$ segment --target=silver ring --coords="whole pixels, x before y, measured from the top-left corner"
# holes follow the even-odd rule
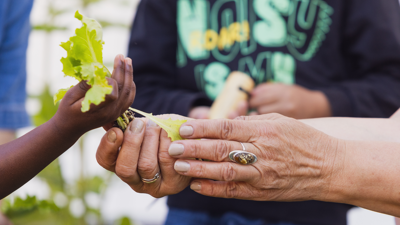
[[[156,173],[154,177],[150,179],[148,179],[142,178],[142,180],[143,182],[148,184],[156,182],[161,176],[160,177],[160,173]]]
[[[243,143],[240,142],[241,146],[242,144],[243,151],[246,151],[246,149]]]
[[[232,151],[229,153],[229,157],[232,162],[238,163],[244,165],[250,165],[255,163],[256,161],[257,163],[257,156],[254,154],[246,151],[246,149],[243,143],[239,143],[242,145],[243,149],[244,150],[236,150]]]

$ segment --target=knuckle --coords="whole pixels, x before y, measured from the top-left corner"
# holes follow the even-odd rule
[[[228,198],[234,198],[238,196],[238,187],[236,183],[234,182],[229,182],[228,184],[227,182],[226,189],[226,194]]]
[[[118,84],[118,89],[119,91],[123,89],[123,84],[119,83]]]
[[[227,158],[229,153],[228,154],[229,149],[228,144],[226,142],[222,141],[218,141],[216,145],[216,150],[214,152],[214,157],[216,161],[223,161]]]
[[[138,170],[139,174],[144,174],[149,175],[147,174],[153,175],[155,174],[156,166],[155,164],[148,160],[140,160],[138,166]],[[146,176],[145,178],[147,178]]]
[[[238,117],[237,117],[233,120],[237,120],[246,121],[249,119],[248,116],[240,116]]]
[[[221,173],[221,177],[223,181],[232,181],[234,180],[236,176],[236,172],[234,167],[233,167],[231,163],[226,163],[224,167],[222,168]]]
[[[85,91],[88,90],[89,86],[85,81],[82,81],[78,83],[79,88]]]
[[[202,151],[203,152],[201,143],[200,143],[196,141],[192,145],[188,145],[189,154],[188,155],[192,157],[199,158],[203,157]]]
[[[134,170],[131,168],[126,166],[118,165],[118,163],[115,169],[115,172],[118,177],[122,180],[126,182],[130,180],[134,175]]]
[[[204,175],[205,169],[203,164],[198,164],[195,169],[194,172],[194,177],[198,177],[200,178],[204,177]]]
[[[110,163],[105,160],[103,160],[103,157],[98,154],[96,154],[96,159],[99,165],[103,167],[105,169],[111,171],[113,171],[113,169],[115,166],[115,162],[111,163]]]
[[[221,123],[221,132],[222,130],[221,137],[223,139],[228,139],[232,136],[233,128],[233,124],[228,120],[223,120]]]

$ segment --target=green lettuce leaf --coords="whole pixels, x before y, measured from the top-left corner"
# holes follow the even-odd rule
[[[153,121],[154,122],[167,132],[168,136],[171,140],[171,141],[184,140],[181,136],[180,137],[179,130],[180,128],[183,123],[187,122],[187,120],[172,120],[171,118],[167,119],[163,119],[156,117],[151,114],[143,112],[139,110],[133,108],[129,108],[133,111]]]
[[[81,21],[83,26],[75,30],[75,36],[71,37],[69,41],[61,43],[61,47],[67,52],[67,57],[61,59],[63,66],[63,73],[67,76],[73,77],[79,81],[85,80],[91,87],[87,93],[86,93],[84,101],[82,103],[82,112],[87,112],[90,108],[90,104],[94,104],[97,105],[104,101],[106,95],[112,93],[112,86],[108,84],[106,78],[111,76],[110,72],[103,64],[103,58],[102,51],[104,42],[102,38],[103,34],[101,25],[96,20],[83,16],[77,11],[74,17]],[[65,94],[67,89],[61,89],[54,97],[55,103],[62,99]]]
[[[70,88],[73,87],[72,85],[71,87],[66,89],[62,89],[58,90],[58,92],[53,96],[54,102],[54,104],[58,104],[56,103],[59,102],[65,95]]]

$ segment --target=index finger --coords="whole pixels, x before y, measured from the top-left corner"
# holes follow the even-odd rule
[[[259,136],[259,131],[258,130],[260,122],[258,121],[248,121],[232,120],[220,119],[218,120],[195,120],[184,123],[180,128],[180,134],[183,138],[194,139],[204,138],[213,139],[231,140],[235,141],[244,142],[251,142],[255,138]]]

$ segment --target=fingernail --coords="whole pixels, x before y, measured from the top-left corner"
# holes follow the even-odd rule
[[[189,126],[184,126],[180,128],[180,135],[183,136],[189,136],[193,135],[194,132],[193,127]]]
[[[180,144],[171,144],[168,150],[170,156],[177,156],[183,154],[184,150],[184,145]]]
[[[132,66],[132,62],[130,58],[127,58],[126,69],[129,70]]]
[[[130,129],[133,133],[140,133],[142,131],[144,124],[142,120],[138,119],[134,119],[131,123],[132,123]]]
[[[116,134],[114,131],[109,131],[108,134],[108,138],[109,142],[115,143],[116,139],[117,139]]]
[[[158,126],[155,122],[151,120],[147,120],[147,122],[146,126],[149,127],[154,127]]]
[[[124,67],[124,62],[125,64],[124,57],[123,55],[120,55],[119,59],[120,57],[120,65],[123,69]]]
[[[186,162],[182,161],[177,161],[176,163],[175,161],[174,169],[179,172],[185,172],[189,171],[190,167],[190,164]]]
[[[192,182],[190,186],[191,189],[195,191],[200,191],[201,189],[201,184],[202,183],[198,182],[194,181],[196,182]]]

